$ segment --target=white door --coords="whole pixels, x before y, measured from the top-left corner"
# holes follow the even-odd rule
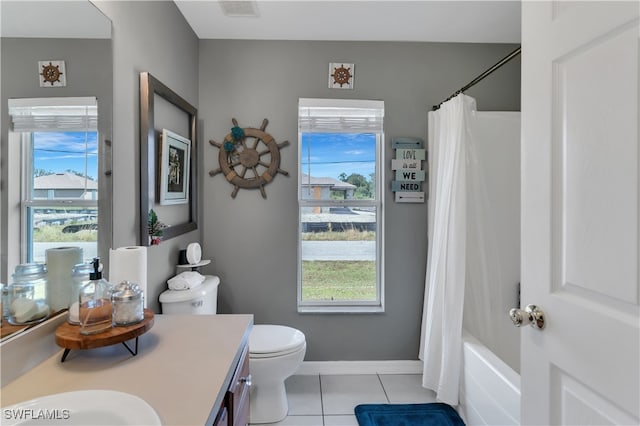
[[[537,304],[546,314],[546,328],[541,331],[525,325],[521,331],[522,423],[539,425],[640,424],[639,162],[638,125],[639,7],[638,1],[612,2],[523,1],[522,11],[522,304]]]

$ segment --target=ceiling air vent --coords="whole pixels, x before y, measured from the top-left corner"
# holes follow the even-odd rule
[[[220,0],[219,2],[223,11],[226,16],[233,17],[258,17],[259,15],[257,3],[256,1],[248,0],[238,0],[234,1],[230,0]]]

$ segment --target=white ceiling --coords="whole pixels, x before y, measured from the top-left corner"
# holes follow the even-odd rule
[[[520,0],[473,1],[455,0],[441,1],[421,0],[256,0],[259,17],[232,17],[224,15],[219,0],[173,0],[200,39],[320,40],[469,42],[520,43]],[[72,37],[109,38],[111,29],[108,21],[89,1],[16,1],[0,0],[1,20],[1,35],[7,37]]]
[[[198,37],[204,39],[317,40],[390,41],[475,42],[500,43],[520,43],[520,0],[474,1],[450,0],[446,1],[410,0],[257,0],[258,17],[233,17],[224,15],[219,0],[173,0]]]
[[[18,1],[0,0],[0,36],[5,37],[87,38],[111,38],[111,23],[95,6],[88,1]]]

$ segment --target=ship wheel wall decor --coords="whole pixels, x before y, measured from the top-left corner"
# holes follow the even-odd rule
[[[329,63],[329,77],[328,86],[329,88],[346,89],[353,89],[354,85],[354,70],[355,66],[354,64],[338,63]]]
[[[59,61],[49,60],[47,61],[38,61],[40,80],[40,87],[62,87],[66,86],[66,82],[65,61]]]
[[[277,173],[288,176],[288,172],[280,169],[280,148],[289,145],[288,140],[277,144],[273,137],[265,131],[269,121],[264,119],[260,128],[240,128],[236,119],[232,118],[233,126],[230,133],[226,135],[222,143],[210,140],[210,144],[219,148],[219,162],[220,168],[210,171],[209,175],[214,176],[220,173],[235,187],[230,196],[234,199],[240,189],[259,189],[262,197],[266,199],[265,185],[271,182]]]

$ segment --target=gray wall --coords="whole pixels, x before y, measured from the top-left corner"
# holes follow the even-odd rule
[[[173,2],[161,1],[111,1],[101,0],[93,2],[112,22],[114,94],[113,131],[113,183],[114,187],[113,212],[113,247],[139,245],[138,228],[140,219],[139,204],[139,154],[139,72],[147,71],[194,106],[198,106],[198,40]],[[174,275],[179,250],[186,247],[189,242],[200,241],[200,229],[163,242],[148,249],[148,307],[159,313],[158,295],[167,287],[166,280]],[[142,220],[148,220],[144,211]]]
[[[2,240],[0,244],[1,262],[0,281],[5,282],[11,274],[15,265],[19,262],[19,237],[20,217],[16,199],[9,200],[9,191],[19,197],[20,171],[20,162],[19,149],[8,151],[8,140],[9,122],[7,101],[11,98],[68,97],[97,96],[98,100],[101,141],[110,138],[111,127],[112,95],[111,41],[106,39],[1,38],[2,67],[1,98],[2,123],[0,130],[0,168],[2,172],[1,198],[2,202],[2,217],[7,219],[2,221]],[[38,61],[49,60],[64,60],[67,74],[67,87],[44,88],[39,86],[38,71]],[[16,190],[8,191],[10,186]],[[9,215],[7,209],[12,209]]]
[[[139,208],[139,73],[146,70],[199,109],[198,171],[200,212],[199,229],[148,249],[149,307],[159,312],[157,298],[174,272],[178,251],[192,241],[202,241],[204,258],[214,259],[202,272],[220,274],[219,312],[253,313],[257,323],[276,323],[294,326],[306,333],[308,342],[307,360],[417,359],[426,259],[426,204],[395,204],[389,186],[390,139],[395,136],[427,136],[427,111],[512,50],[513,45],[414,43],[203,40],[199,41],[172,2],[117,2],[98,0],[93,2],[112,22],[113,90],[113,247],[138,244]],[[382,314],[298,314],[296,310],[297,176],[297,101],[299,97],[383,99],[386,107],[385,129],[387,145],[385,209],[386,221],[386,311]],[[289,171],[290,177],[279,175],[266,188],[268,198],[264,201],[258,191],[241,190],[235,200],[230,197],[231,187],[222,176],[210,177],[207,171],[218,168],[217,149],[208,144],[209,139],[220,141],[229,131],[234,116],[243,127],[259,126],[264,117],[271,121],[267,129],[278,141],[289,140],[291,145],[282,149],[282,169]],[[479,110],[520,110],[520,66],[518,58],[466,93],[477,98]],[[327,89],[329,62],[355,62],[355,90]],[[6,99],[13,95],[7,79],[4,39],[2,47],[2,141],[6,140]],[[91,78],[93,86],[110,77],[109,68]],[[51,56],[52,50],[39,51],[24,49],[38,59]],[[81,96],[89,93],[60,90],[55,96]],[[33,94],[21,92],[19,96],[42,96],[35,87]],[[4,174],[6,158],[3,145],[2,168]],[[7,247],[3,240],[2,255],[6,257]],[[99,57],[89,62],[100,65]]]
[[[395,136],[416,136],[426,138],[427,110],[515,48],[511,45],[412,43],[198,40],[172,2],[114,2],[101,0],[93,2],[112,20],[113,88],[113,247],[139,244],[137,231],[139,224],[139,73],[146,70],[199,109],[198,171],[200,208],[199,229],[148,249],[149,306],[159,312],[157,297],[166,286],[165,280],[173,275],[178,251],[192,241],[202,241],[204,258],[214,259],[212,265],[203,269],[205,273],[220,274],[219,312],[254,313],[257,323],[276,323],[294,326],[306,333],[308,342],[307,360],[417,359],[426,259],[426,204],[395,204],[389,188],[390,139]],[[387,169],[385,201],[386,227],[386,313],[380,314],[337,315],[298,314],[296,310],[297,156],[297,98],[316,97],[383,99],[386,107]],[[264,117],[271,121],[267,129],[278,141],[289,140],[291,145],[282,149],[282,166],[291,176],[278,175],[266,189],[268,199],[263,200],[258,191],[241,190],[235,200],[230,197],[231,187],[222,176],[210,177],[208,171],[217,168],[217,149],[208,144],[209,139],[220,141],[229,131],[234,116],[243,127],[259,125]],[[519,60],[514,60],[467,93],[477,98],[479,110],[520,110]],[[327,89],[328,62],[355,62],[355,90]],[[7,82],[3,60],[2,112],[6,118]],[[2,136],[6,135],[3,119]]]
[[[200,40],[199,60],[200,117],[203,122],[200,180],[202,209],[203,257],[215,259],[209,271],[220,275],[219,312],[253,313],[256,323],[275,323],[294,326],[306,333],[308,346],[306,360],[417,360],[426,266],[426,204],[395,204],[390,187],[391,137],[400,136],[427,137],[427,111],[513,50],[513,45],[422,43],[273,41]],[[386,253],[385,271],[386,309],[383,314],[298,314],[296,308],[297,192],[297,102],[299,97],[380,99],[385,101],[386,169],[385,213],[386,217],[385,245]],[[232,186],[220,175],[211,178],[207,171],[218,168],[218,149],[207,143],[211,139],[220,142],[232,126],[231,118],[236,118],[241,127],[259,127],[264,117],[269,119],[267,130],[278,142],[289,140],[291,145],[281,150],[281,168],[289,172],[289,177],[279,175],[266,187],[267,199],[263,200],[258,191],[240,190],[235,200],[230,197]],[[466,93],[477,98],[478,110],[520,110],[520,64],[517,58]],[[327,89],[329,62],[355,63],[355,90]]]

